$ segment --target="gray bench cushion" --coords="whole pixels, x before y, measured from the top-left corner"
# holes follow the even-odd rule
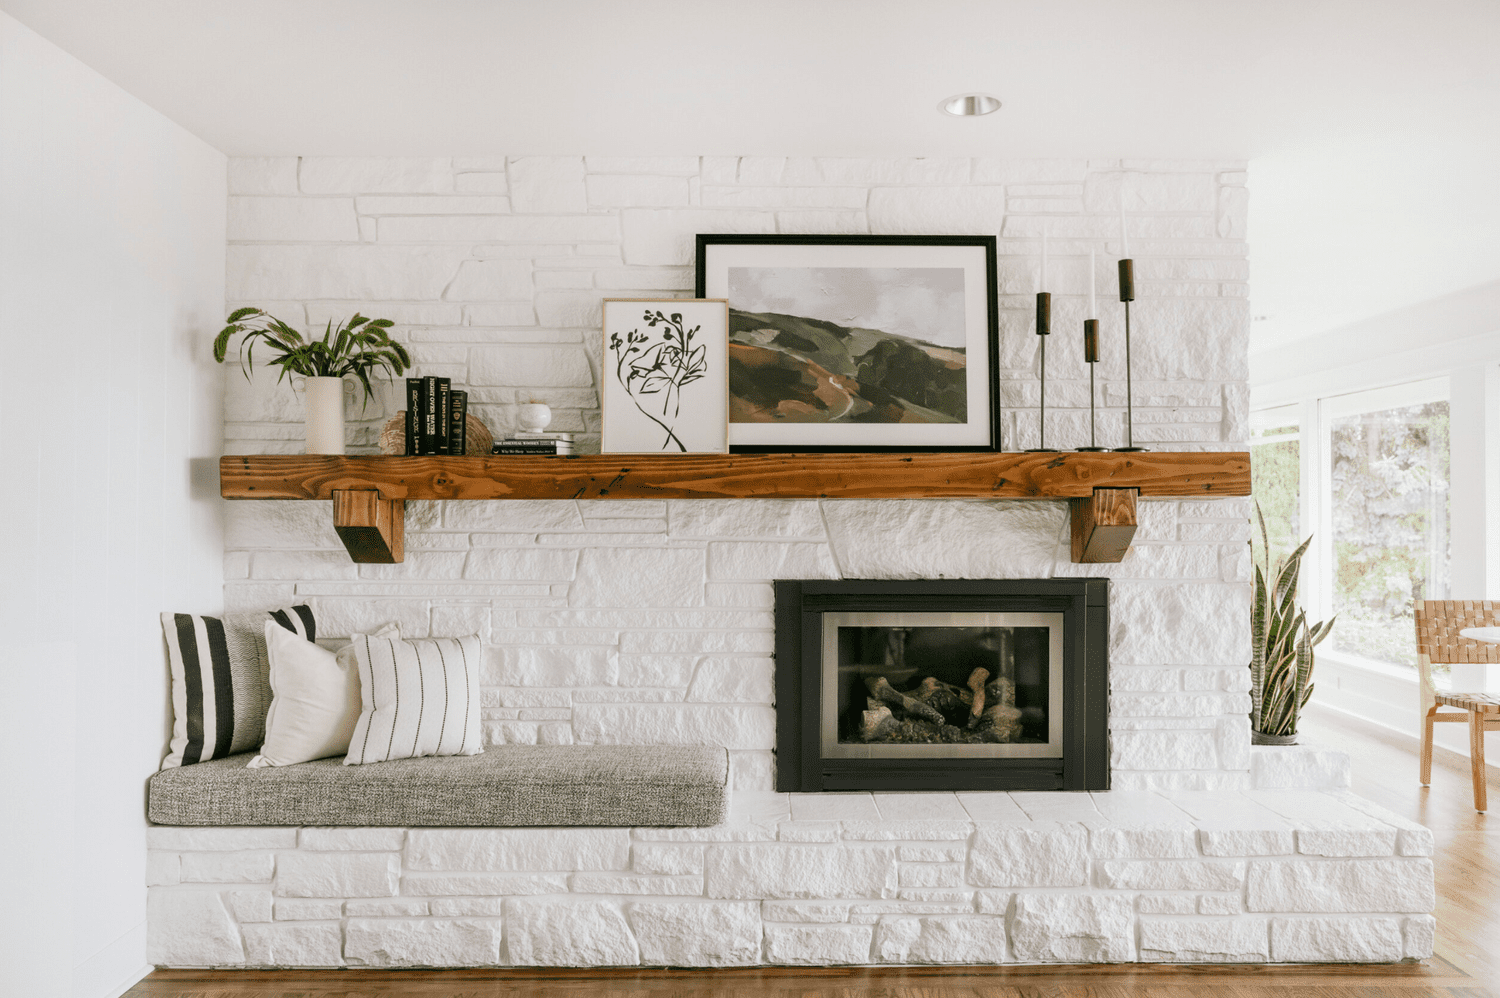
[[[727,800],[728,760],[723,748],[680,746],[548,746],[500,745],[475,756],[423,758],[350,766],[337,757],[284,767],[245,769],[249,753],[159,772],[148,781],[148,816],[154,823],[170,825],[259,826],[711,826],[723,821]]]

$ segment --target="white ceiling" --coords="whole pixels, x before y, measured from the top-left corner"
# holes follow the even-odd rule
[[[801,0],[81,0],[0,0],[0,8],[229,155],[734,154],[1066,156],[1251,159],[1252,297],[1259,349],[1500,277],[1500,71],[1500,3],[1495,0]],[[997,94],[1006,104],[998,114],[965,121],[937,113],[939,99],[972,89]]]

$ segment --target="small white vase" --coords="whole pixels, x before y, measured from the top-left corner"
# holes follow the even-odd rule
[[[544,403],[524,403],[518,406],[517,421],[519,431],[531,433],[541,433],[551,421],[550,407]]]
[[[304,381],[305,390],[306,454],[343,454],[345,450],[344,417],[345,382],[341,377],[306,377]]]

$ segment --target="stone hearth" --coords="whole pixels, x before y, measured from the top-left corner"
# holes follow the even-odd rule
[[[1428,957],[1432,949],[1434,889],[1431,832],[1342,790],[1251,790],[1239,792],[836,794],[736,793],[725,825],[701,829],[511,829],[151,828],[151,891],[150,960],[166,966],[695,966],[1051,962],[1385,962]]]

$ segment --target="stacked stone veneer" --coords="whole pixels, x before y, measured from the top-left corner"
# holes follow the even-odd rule
[[[231,160],[229,307],[251,304],[313,329],[356,311],[394,319],[421,372],[447,376],[470,391],[473,409],[497,434],[512,429],[516,402],[536,397],[554,406],[554,428],[578,432],[583,451],[597,448],[600,298],[691,294],[695,232],[987,233],[999,236],[1002,393],[1009,450],[1037,443],[1034,302],[1042,230],[1048,232],[1055,329],[1049,354],[1048,442],[1059,447],[1087,442],[1087,371],[1080,355],[1089,249],[1098,250],[1104,358],[1099,366],[1100,444],[1122,444],[1123,360],[1120,305],[1111,302],[1122,198],[1137,266],[1135,365],[1137,442],[1182,449],[1241,447],[1246,437],[1247,328],[1244,164],[1232,162],[768,159],[724,157],[661,159],[512,158]],[[1112,576],[1113,785],[1130,789],[1210,789],[1248,786],[1248,505],[1244,500],[1145,502],[1134,549],[1119,566],[1072,566],[1062,502],[745,501],[408,503],[405,563],[357,567],[343,553],[326,503],[240,502],[227,504],[226,605],[248,609],[313,600],[325,635],[335,637],[397,620],[408,635],[479,633],[486,643],[484,710],[489,742],[710,743],[730,749],[736,788],[770,790],[773,780],[771,579]],[[252,381],[227,376],[226,453],[300,452],[303,434],[299,396],[262,368]],[[397,400],[350,408],[352,450],[367,450]]]
[[[1090,962],[1394,961],[1431,955],[1434,899],[1431,832],[1344,792],[1268,791],[1158,794],[1120,791],[1100,794],[737,794],[728,824],[708,829],[489,829],[151,828],[149,959],[169,966],[530,966]]]

